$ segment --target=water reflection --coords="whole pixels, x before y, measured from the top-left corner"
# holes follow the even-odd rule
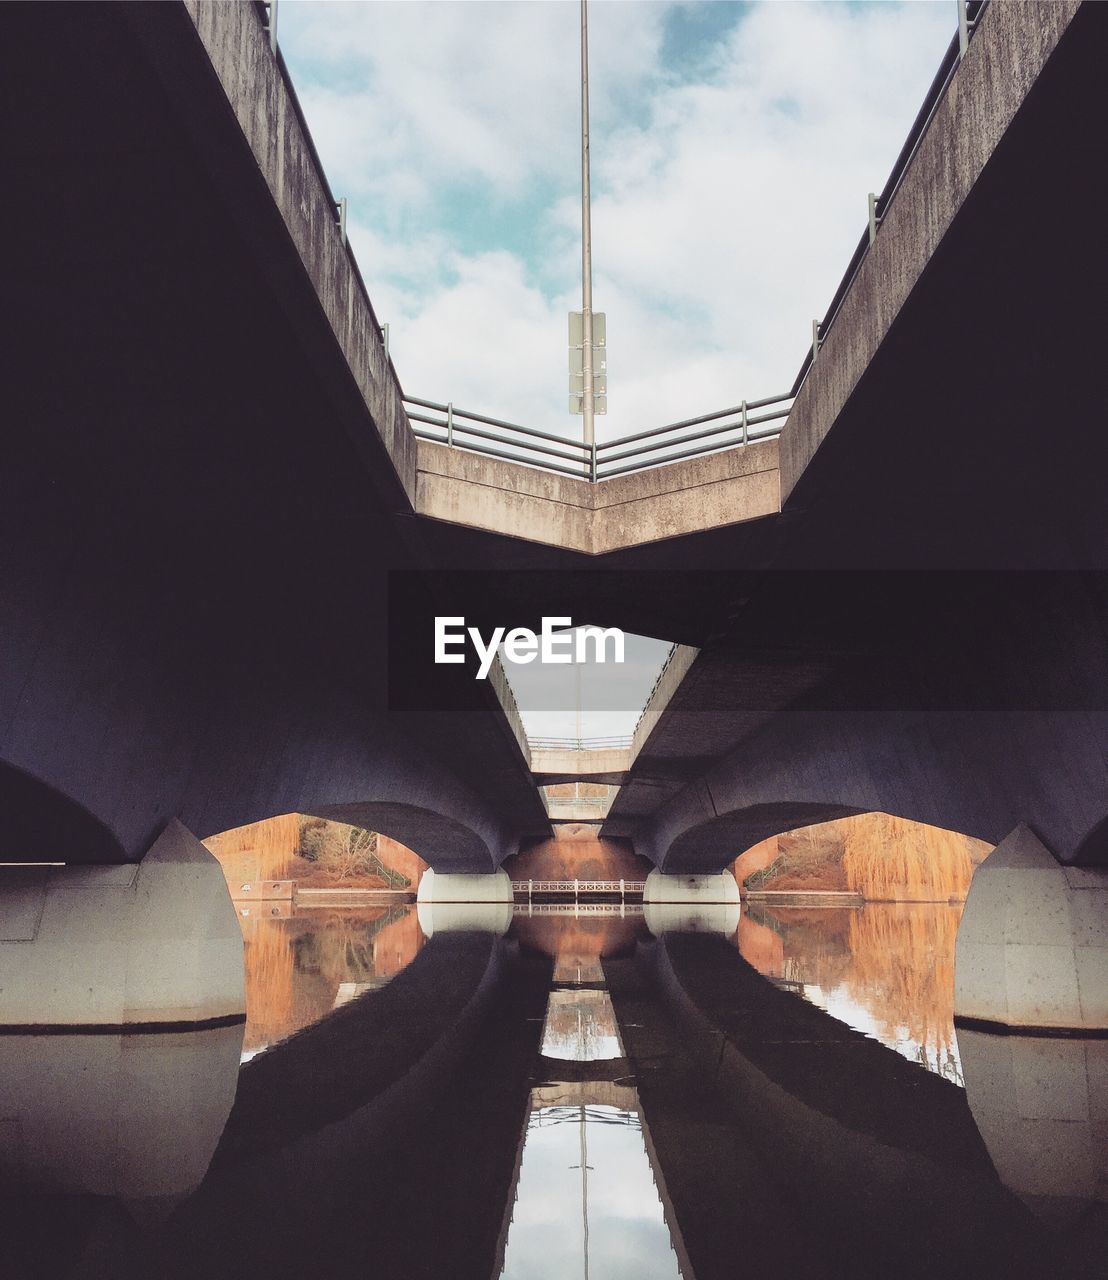
[[[874,904],[858,910],[750,909],[733,941],[685,935],[654,942],[639,911],[517,911],[508,935],[441,931],[428,941],[413,907],[322,908],[268,915],[265,904],[241,917],[246,945],[250,1053],[269,1048],[238,1071],[240,1027],[178,1036],[0,1038],[0,1172],[25,1258],[40,1259],[53,1237],[64,1237],[66,1203],[115,1214],[111,1233],[90,1218],[82,1228],[92,1274],[138,1280],[153,1276],[281,1280],[311,1274],[405,1280],[417,1275],[545,1280],[668,1280],[681,1275],[725,1280],[739,1268],[803,1278],[988,1274],[993,1265],[1015,1278],[1098,1274],[1026,1211],[1097,1244],[1108,1083],[1108,1044],[964,1036],[965,1095],[871,1043],[877,1038],[952,1078],[952,972],[958,908]],[[869,1041],[760,981],[737,957],[733,944],[766,976],[869,1032]],[[11,1274],[63,1276],[70,1270],[19,1266]],[[0,1222],[0,1274],[13,1233]]]
[[[606,992],[601,990],[584,989],[580,990],[556,990],[551,993],[544,1030],[542,1053],[551,1058],[578,1061],[608,1060],[620,1057],[622,1053],[614,1009]]]
[[[673,1280],[683,1275],[677,1256],[684,1253],[675,1221],[666,1213],[659,1172],[654,1169],[646,1143],[638,1095],[627,1074],[614,1081],[603,1076],[623,1053],[615,1010],[607,990],[601,956],[625,949],[632,939],[644,936],[641,913],[629,914],[615,906],[604,912],[567,913],[563,908],[537,925],[530,909],[520,931],[554,957],[554,985],[549,997],[541,1048],[546,1067],[557,1067],[557,1062],[592,1065],[598,1077],[541,1083],[532,1089],[501,1274],[507,1280],[560,1280],[564,1276]]]
[[[786,907],[755,902],[745,905],[738,932],[739,951],[759,972],[802,995],[837,1018],[960,1086],[963,1078],[953,1020],[955,943],[962,904],[868,903],[859,907]]]
[[[426,940],[413,907],[407,904],[328,908],[299,908],[282,903],[275,914],[269,903],[240,904],[239,916],[244,939],[247,1009],[247,1024],[243,1044],[244,1061],[316,1021],[357,994],[380,987],[413,960]]]
[[[583,1104],[576,1106],[537,1107],[528,1117],[522,1163],[502,1274],[505,1280],[569,1280],[577,1276],[602,1280],[674,1280],[681,1275],[642,1134],[638,1113],[612,1106]]]
[[[176,1034],[0,1035],[0,1194],[117,1196],[127,1202],[131,1214],[145,1221],[160,1218],[201,1182],[227,1120],[234,1097],[244,1027],[240,1025]]]

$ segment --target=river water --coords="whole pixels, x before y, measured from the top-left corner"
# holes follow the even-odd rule
[[[489,932],[443,929],[408,904],[340,907],[241,904],[249,1008],[246,1026],[175,1035],[0,1037],[0,1275],[156,1277],[444,1276],[459,1280],[660,1280],[740,1276],[1101,1276],[1105,1234],[1103,1144],[1108,1118],[1106,1043],[958,1034],[952,1012],[957,905],[878,903],[857,907],[794,907],[748,902],[740,919],[657,922],[634,906],[519,907]]]

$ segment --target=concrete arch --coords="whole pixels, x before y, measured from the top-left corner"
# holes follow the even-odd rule
[[[783,801],[756,805],[715,816],[687,830],[673,840],[659,869],[670,874],[685,872],[710,874],[720,871],[744,851],[762,840],[792,829],[857,815],[871,810],[831,802]]]
[[[314,816],[352,824],[388,836],[407,846],[438,872],[492,872],[498,867],[497,850],[490,846],[488,836],[473,826],[427,807],[394,799],[359,801],[347,804],[309,806],[304,812]]]

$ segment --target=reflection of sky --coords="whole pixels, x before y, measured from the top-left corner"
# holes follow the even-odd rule
[[[908,1060],[921,1065],[964,1088],[964,1083],[956,1040],[952,1035],[945,1049],[923,1043],[911,1037],[905,1026],[888,1027],[886,1023],[878,1021],[871,1011],[851,997],[843,987],[837,987],[825,992],[818,984],[805,984],[803,993],[807,999],[850,1027],[894,1049]]]
[[[614,1009],[607,992],[592,990],[555,990],[550,994],[541,1052],[549,1057],[578,1061],[593,1061],[621,1057],[621,1049]]]
[[[595,1280],[678,1280],[679,1272],[641,1132],[632,1116],[613,1107],[589,1106],[584,1127],[577,1108],[549,1108],[533,1112],[528,1128],[502,1274],[505,1280],[574,1280],[585,1275],[585,1220],[588,1227],[588,1274]],[[582,1126],[587,1156],[587,1197],[583,1203]],[[563,1115],[567,1117],[559,1124],[550,1122]]]
[[[954,950],[961,907],[956,903],[869,903],[852,910],[789,907],[777,904],[765,914],[748,906],[740,928],[739,946],[747,960],[773,979],[782,980],[837,1019],[958,1085],[964,1083],[953,1025]]]

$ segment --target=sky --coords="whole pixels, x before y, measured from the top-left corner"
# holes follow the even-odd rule
[[[608,439],[788,390],[810,343],[811,321],[824,313],[867,220],[867,193],[882,187],[958,21],[952,0],[894,3],[805,0],[754,3],[593,0],[589,7],[594,308],[607,314],[608,415],[597,420],[597,439]],[[406,393],[579,439],[582,419],[568,414],[567,313],[581,307],[579,7],[575,0],[391,0],[387,3],[281,0],[278,38],[332,188],[348,201],[348,236],[380,321],[389,323],[391,356]],[[528,669],[509,671],[523,702]],[[608,716],[595,732],[622,732]]]

